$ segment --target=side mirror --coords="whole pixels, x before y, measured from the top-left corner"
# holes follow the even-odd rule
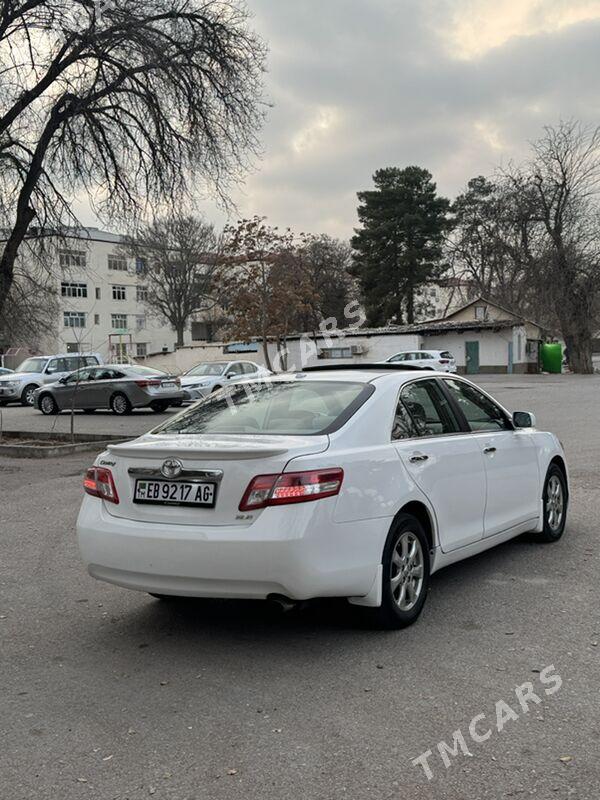
[[[227,375],[225,377],[228,379],[235,377],[236,373],[232,371],[229,372],[225,374]]]
[[[67,382],[68,377],[66,376],[61,378],[60,378],[58,382],[61,384],[66,384]]]
[[[533,428],[536,426],[536,422],[535,415],[530,412],[518,411],[514,411],[512,417],[513,424],[517,428]]]

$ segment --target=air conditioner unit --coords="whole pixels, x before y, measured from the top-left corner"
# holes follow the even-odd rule
[[[352,355],[362,355],[365,351],[365,347],[361,344],[357,344],[355,345],[351,345],[351,351]]]

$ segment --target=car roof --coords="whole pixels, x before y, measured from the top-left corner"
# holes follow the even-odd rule
[[[406,365],[383,363],[374,364],[336,365],[307,367],[303,370],[272,375],[262,380],[273,381],[310,380],[369,383],[381,379],[399,379],[403,382],[419,377],[447,376],[447,373],[433,370],[424,370]]]

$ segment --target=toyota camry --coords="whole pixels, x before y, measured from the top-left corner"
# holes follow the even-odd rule
[[[78,524],[79,546],[89,573],[98,579],[160,597],[273,598],[285,603],[320,597],[342,597],[363,608],[377,626],[391,628],[411,624],[423,609],[431,573],[529,531],[541,542],[557,542],[565,528],[568,499],[568,473],[562,446],[554,434],[536,430],[534,415],[524,411],[509,412],[469,380],[446,373],[423,372],[405,365],[375,364],[352,367],[317,367],[231,386],[211,395],[137,439],[108,447],[87,472]]]

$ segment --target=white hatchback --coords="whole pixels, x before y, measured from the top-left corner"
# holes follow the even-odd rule
[[[420,350],[418,351],[408,351],[396,353],[388,358],[384,363],[406,363],[410,365],[424,369],[455,373],[457,370],[455,358],[449,351],[429,350]]]
[[[525,411],[511,414],[470,381],[445,374],[420,372],[404,365],[371,365],[310,368],[303,372],[234,386],[206,398],[136,440],[113,445],[99,456],[84,478],[85,495],[77,522],[81,554],[90,574],[97,579],[162,597],[272,598],[285,602],[321,597],[343,597],[360,606],[382,627],[401,627],[413,622],[422,610],[432,572],[531,530],[542,543],[558,541],[565,528],[568,498],[567,470],[563,448],[554,434],[535,430],[533,415]]]

